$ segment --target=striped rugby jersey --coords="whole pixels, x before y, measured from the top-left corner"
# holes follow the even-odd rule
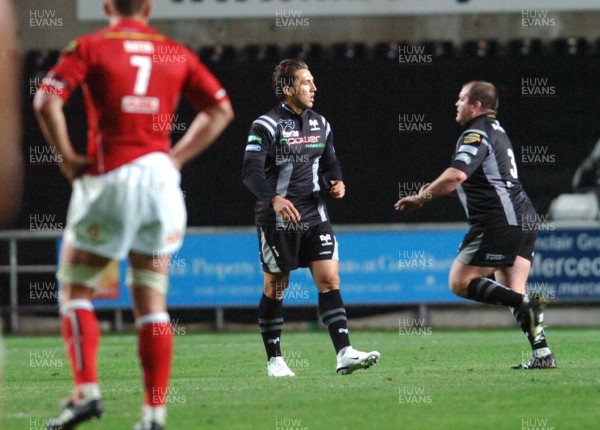
[[[536,212],[529,198],[519,180],[515,154],[510,140],[494,114],[480,115],[468,124],[456,144],[456,149],[451,166],[464,172],[469,177],[456,191],[465,210],[470,226],[492,228],[507,226],[520,226],[536,218]]]
[[[305,110],[299,115],[282,102],[280,104],[254,121],[249,132],[245,152],[243,168],[243,182],[258,199],[255,208],[255,222],[257,226],[275,226],[285,224],[282,219],[277,219],[270,202],[277,194],[292,202],[301,215],[301,222],[306,226],[312,226],[328,220],[328,216],[321,192],[328,185],[330,180],[342,180],[342,172],[333,147],[333,136],[330,125],[324,117],[310,109]]]

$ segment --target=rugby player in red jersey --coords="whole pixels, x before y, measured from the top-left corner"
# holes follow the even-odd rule
[[[166,418],[165,404],[172,358],[172,331],[166,305],[169,256],[181,246],[186,224],[186,212],[180,185],[180,168],[214,142],[233,118],[233,111],[225,90],[194,53],[148,26],[152,4],[150,0],[109,0],[104,2],[104,9],[109,19],[109,26],[95,33],[78,38],[65,49],[58,63],[45,78],[34,99],[34,109],[45,138],[61,159],[61,171],[73,186],[57,276],[63,291],[60,305],[63,338],[68,352],[74,379],[72,397],[65,410],[48,424],[49,429],[71,429],[86,420],[102,416],[103,409],[98,381],[96,360],[100,333],[91,299],[111,260],[129,257],[128,285],[132,294],[136,324],[139,330],[139,352],[145,388],[145,398],[141,419],[134,428],[144,430],[164,429]],[[63,106],[78,85],[83,88],[88,118],[87,156],[76,153],[70,141]],[[179,142],[171,149],[169,136],[173,115],[181,95],[193,103],[198,112]]]

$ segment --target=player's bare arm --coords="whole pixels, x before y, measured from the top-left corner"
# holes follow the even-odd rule
[[[294,223],[299,222],[301,218],[300,214],[291,201],[279,195],[278,195],[273,198],[271,202],[274,210],[276,214],[280,216],[285,222]]]
[[[332,197],[336,199],[340,199],[344,197],[345,193],[345,185],[343,181],[339,180],[331,180],[331,186],[330,193]]]
[[[467,175],[459,169],[449,167],[433,182],[422,187],[418,194],[405,197],[401,199],[394,205],[395,209],[399,211],[408,210],[413,211],[419,209],[427,202],[435,199],[439,197],[447,195],[453,192],[467,179]]]
[[[435,180],[431,183],[424,186],[420,192],[425,199],[425,202],[447,195],[453,192],[467,179],[467,175],[462,171],[453,167],[449,167]]]
[[[42,92],[38,92],[34,99],[34,110],[44,136],[51,147],[61,156],[62,160],[60,167],[61,171],[66,178],[71,182],[86,172],[92,162],[90,158],[75,152],[68,135],[66,120],[63,110],[64,101],[59,96]]]
[[[235,116],[230,101],[226,100],[216,105],[212,106],[197,114],[189,128],[182,138],[173,148],[170,153],[173,163],[178,170],[191,159],[197,156],[206,150],[224,130]]]

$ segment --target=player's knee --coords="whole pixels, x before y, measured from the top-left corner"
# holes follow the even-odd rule
[[[150,288],[162,294],[166,294],[168,287],[168,275],[144,269],[128,269],[126,284],[129,288],[138,287],[145,287]]]
[[[56,276],[60,283],[69,285],[71,291],[77,290],[77,287],[85,287],[89,289],[96,289],[100,284],[104,274],[103,273],[105,267],[99,267],[86,265],[72,264],[61,264]]]
[[[264,286],[264,292],[266,296],[274,300],[281,300],[284,292],[288,288],[289,282],[289,277],[282,277],[284,278],[265,279]]]
[[[320,291],[328,291],[335,290],[339,289],[340,285],[340,278],[338,274],[334,275],[329,275],[320,277],[314,280],[317,285],[319,290]]]

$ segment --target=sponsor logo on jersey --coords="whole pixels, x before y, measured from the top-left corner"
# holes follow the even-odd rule
[[[290,145],[297,144],[318,143],[319,139],[319,136],[305,136],[301,137],[296,137],[284,138],[280,139],[280,143],[282,144],[286,144]]]
[[[322,243],[322,246],[330,246],[334,243],[332,243],[332,239],[330,234],[323,234],[325,235],[320,235],[319,237]]]
[[[317,120],[315,119],[310,119],[309,122],[310,129],[311,131],[315,131],[320,130],[319,124]]]
[[[463,143],[469,145],[478,145],[482,140],[482,136],[481,134],[472,132],[473,133],[468,133],[463,139]]]
[[[261,145],[255,144],[248,144],[246,147],[245,151],[248,152],[261,152],[262,150],[262,149]]]
[[[260,136],[254,135],[249,135],[248,138],[247,143],[251,143],[256,141],[257,142],[262,143],[262,139]]]
[[[283,137],[295,137],[299,136],[299,131],[293,130],[291,131],[283,131],[282,133]]]
[[[299,131],[295,130],[295,125],[296,127],[295,121],[290,119],[280,119],[278,122],[282,128],[282,135],[284,138],[291,137],[298,137],[299,135]]]
[[[306,148],[313,149],[318,149],[323,148],[325,147],[325,143],[321,142],[320,143],[308,144],[305,145]]]
[[[156,97],[130,96],[126,96],[122,98],[121,105],[122,111],[127,113],[150,114],[156,114],[159,110],[160,100]]]

